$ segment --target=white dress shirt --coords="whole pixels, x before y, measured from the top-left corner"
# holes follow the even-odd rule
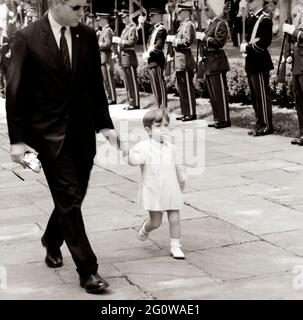
[[[64,26],[62,26],[55,21],[51,14],[51,11],[49,11],[48,16],[51,28],[55,38],[57,44],[60,51],[60,47],[61,29]],[[66,28],[65,35],[65,39],[66,37],[69,52],[70,60],[71,64],[72,62],[72,44],[71,31],[69,26],[65,26]]]

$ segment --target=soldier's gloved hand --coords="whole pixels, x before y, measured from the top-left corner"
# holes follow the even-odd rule
[[[287,34],[293,35],[293,34],[295,30],[295,26],[290,24],[284,23],[283,26],[283,32],[285,33],[289,33]]]
[[[240,48],[240,52],[245,53],[246,53],[246,49],[248,44],[246,43],[241,43]]]
[[[167,35],[166,40],[166,42],[173,43],[175,39],[175,36],[173,35]]]
[[[112,43],[119,44],[121,43],[121,38],[119,37],[114,36],[112,39]]]
[[[290,64],[294,61],[293,60],[292,56],[288,56],[286,60],[287,63]]]
[[[203,41],[204,37],[205,39],[206,34],[203,32],[201,32],[197,31],[196,34],[196,39],[199,40]]]
[[[144,52],[142,56],[145,61],[149,61],[148,60],[150,56],[149,52],[147,51],[148,52]]]
[[[146,16],[140,15],[138,18],[138,24],[142,25],[143,24],[144,24],[146,20]]]

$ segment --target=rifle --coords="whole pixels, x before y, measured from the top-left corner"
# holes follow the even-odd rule
[[[246,12],[247,14],[246,10],[246,6],[243,5],[240,9],[242,10],[242,44],[245,44],[246,42]],[[244,58],[248,55],[246,53],[242,53],[242,57]],[[240,4],[240,6],[242,2],[241,0]]]
[[[119,23],[118,6],[118,0],[115,0],[115,7],[114,11],[115,21],[115,25],[114,36],[118,37],[119,35]],[[118,58],[118,45],[115,43],[113,46],[113,51],[115,59],[117,56]]]
[[[171,75],[172,65],[174,53],[174,49],[173,48],[172,43],[168,43],[167,53],[166,58],[166,62],[164,75],[167,77],[170,77]],[[167,4],[168,6],[168,12],[170,16],[170,28],[168,34],[170,35],[174,35],[175,31],[174,33],[173,14],[173,4],[171,1]]]
[[[205,78],[204,69],[204,63],[206,56],[206,52],[202,41],[200,40],[198,40],[197,45],[197,50],[196,65],[197,75],[198,79],[203,79]],[[194,1],[194,6],[196,11],[198,26],[197,31],[202,32],[202,28],[201,13],[202,10],[200,6],[199,5],[199,1],[197,0]]]
[[[285,82],[286,74],[286,70],[287,58],[292,55],[291,54],[291,44],[292,36],[285,33],[284,34],[283,41],[280,55],[278,67],[277,72],[277,79],[278,83],[283,83]],[[286,23],[291,24],[292,22],[291,10],[292,8],[292,1],[288,0],[287,5],[287,18]]]
[[[144,23],[143,23],[141,28],[142,34],[143,49],[145,53],[147,50],[146,43],[145,34],[145,30]],[[142,4],[141,0],[139,0],[140,9],[141,11],[141,16],[143,12],[142,8]]]

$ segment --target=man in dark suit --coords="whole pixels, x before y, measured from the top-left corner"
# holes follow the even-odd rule
[[[255,129],[253,131],[249,131],[248,134],[255,137],[267,135],[273,133],[272,116],[272,107],[269,80],[269,72],[274,68],[268,48],[271,44],[272,40],[272,20],[268,14],[263,9],[263,0],[247,0],[248,10],[253,13],[248,18],[246,22],[246,37],[247,43],[242,43],[240,48],[241,52],[246,54],[246,60],[245,67],[248,78],[248,81],[251,93],[252,103],[255,111],[256,119]]]
[[[16,33],[12,48],[12,56],[8,71],[6,108],[12,160],[21,163],[25,152],[30,147],[37,151],[52,195],[55,206],[41,241],[47,252],[45,261],[48,266],[54,268],[62,266],[63,262],[60,248],[65,240],[76,266],[80,277],[80,285],[89,293],[104,291],[108,284],[97,272],[98,267],[97,260],[86,235],[81,210],[81,206],[86,192],[96,150],[96,132],[102,131],[107,137],[117,138],[108,109],[108,104],[104,90],[98,44],[95,31],[79,22],[84,13],[85,0],[52,0],[50,11],[42,18]]]
[[[165,57],[163,51],[165,45],[165,41],[167,36],[167,32],[166,28],[162,23],[163,14],[161,9],[155,8],[151,8],[149,11],[150,20],[152,24],[147,46],[147,52],[143,53],[143,59],[147,62],[148,66],[148,71],[151,85],[155,100],[158,107],[167,107],[167,100],[166,85],[163,74],[165,62]]]
[[[299,138],[292,139],[291,143],[295,145],[303,146],[303,11],[296,16],[298,17],[294,20],[294,24],[289,24],[285,23],[283,26],[283,32],[287,33],[293,37],[294,46],[293,51],[293,64],[292,75],[294,91],[295,101],[298,119],[299,125]]]
[[[217,129],[231,127],[229,108],[227,84],[226,74],[230,69],[230,67],[225,53],[223,49],[228,37],[228,28],[226,24],[222,19],[218,18],[210,5],[209,1],[205,1],[206,6],[204,11],[210,22],[205,32],[197,32],[196,35],[197,39],[201,40],[204,46],[206,55],[204,65],[204,72],[206,76],[206,82],[213,112],[214,122],[208,125],[210,127],[214,127]]]
[[[7,69],[8,59],[7,54],[8,56],[9,51],[8,38],[3,35],[3,30],[1,26],[0,27],[0,96],[2,96],[3,98],[5,91],[5,78]]]

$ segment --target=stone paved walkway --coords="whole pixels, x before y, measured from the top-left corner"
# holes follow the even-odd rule
[[[139,168],[126,165],[101,165],[98,157],[94,167],[87,196],[83,208],[87,232],[100,263],[100,272],[111,285],[106,294],[96,296],[86,294],[79,286],[73,263],[65,246],[63,248],[64,266],[56,270],[48,269],[44,263],[44,251],[39,242],[53,206],[44,176],[18,169],[26,181],[19,180],[10,170],[9,145],[2,100],[0,106],[0,265],[5,266],[7,271],[7,289],[0,288],[0,299],[185,299],[303,299],[303,290],[296,290],[294,284],[299,283],[293,270],[303,271],[303,148],[291,146],[290,139],[274,135],[260,138],[249,137],[244,129],[232,128],[221,130],[209,129],[203,120],[184,124],[184,128],[206,129],[206,169],[203,174],[189,177],[185,193],[185,203],[182,215],[183,248],[186,255],[186,261],[174,261],[168,254],[168,227],[166,217],[161,228],[153,233],[148,241],[142,243],[136,239],[136,231],[147,214],[136,206]],[[130,129],[140,127],[144,110],[129,112],[123,111],[121,106],[111,106],[111,114],[117,126],[119,120],[128,120]],[[176,128],[182,124],[173,119],[172,126]]]

